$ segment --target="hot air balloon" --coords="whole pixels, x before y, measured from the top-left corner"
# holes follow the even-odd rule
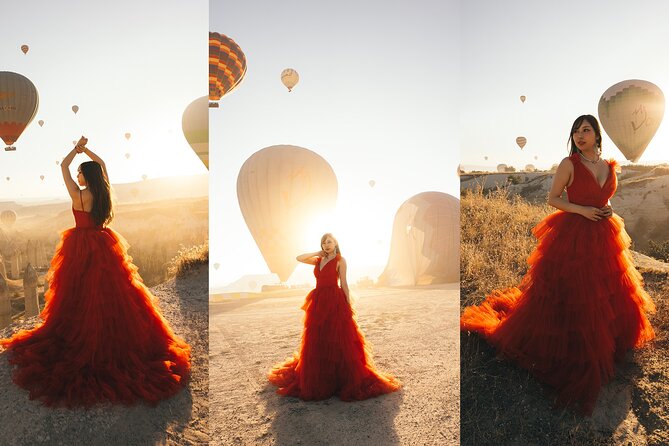
[[[17,215],[15,211],[11,210],[5,210],[0,213],[0,221],[3,225],[11,227],[15,222],[17,218]]]
[[[9,181],[10,181],[10,177],[6,177],[6,180]]]
[[[38,93],[33,83],[25,77],[17,73],[5,71],[0,71],[0,137],[7,145],[6,150],[15,150],[15,147],[12,146],[33,119],[37,111],[39,102]]]
[[[126,159],[129,159],[130,157],[130,153],[126,153],[125,156]]]
[[[374,187],[376,183],[375,180],[369,180],[369,182],[368,183],[371,188],[373,188]]]
[[[38,123],[41,128],[44,124],[44,121],[43,120],[39,120]]]
[[[43,181],[45,177],[44,175],[40,175],[40,180],[42,180]]]
[[[79,108],[77,105],[73,105],[71,108],[74,113],[76,114],[78,112]]]
[[[308,234],[312,220],[334,209],[338,188],[336,176],[330,165],[319,155],[305,148],[287,145],[278,145],[265,148],[255,153],[245,161],[239,172],[237,182],[237,194],[240,207],[246,223],[258,246],[270,270],[278,275],[281,281],[286,281],[292,273],[296,265],[295,257],[298,253],[309,251],[318,240],[309,239]],[[327,228],[322,228],[322,232],[326,232]]]
[[[131,133],[125,133],[125,135],[124,135],[127,141],[128,140],[131,138]]]
[[[187,106],[182,117],[182,126],[183,134],[193,150],[200,159],[204,165],[208,168],[208,144],[209,140],[208,129],[208,97],[204,96],[196,99]]]
[[[537,160],[538,158],[538,156],[534,156],[534,159]]]
[[[57,160],[56,162],[55,160],[56,165],[59,165],[60,163],[61,162]]]
[[[521,102],[524,103],[526,99],[526,96],[525,95],[521,95],[520,98]]]
[[[147,180],[148,176],[145,174],[142,175],[142,180],[145,180],[143,181]]]
[[[26,55],[29,50],[29,46],[24,44],[24,45],[21,46],[21,51]]]
[[[209,32],[209,101],[217,101],[234,89],[242,80],[246,72],[246,58],[240,47],[230,38],[222,34],[214,32]],[[218,104],[213,103],[209,105],[216,108]]]
[[[525,167],[525,171],[529,172],[533,172],[536,171],[536,167],[532,164],[527,164]]]
[[[423,192],[412,197],[403,203],[398,210],[394,218],[390,253],[387,265],[378,280],[380,285],[393,286],[410,286],[440,283],[459,282],[460,223],[459,200],[451,195],[440,192]]]
[[[657,86],[650,82],[642,80],[626,80],[612,86],[604,92],[599,101],[598,108],[598,115],[604,129],[614,143],[627,159],[633,162],[637,162],[654,136],[662,120],[665,106],[664,96],[662,92]]]
[[[219,269],[220,265],[219,263],[214,263],[214,267],[217,271]]]
[[[281,80],[283,84],[287,87],[289,92],[290,92],[299,81],[299,75],[294,69],[289,68],[282,70],[281,76]]]
[[[487,160],[488,160],[488,156],[484,156],[484,159]]]
[[[525,137],[521,136],[520,136],[516,138],[516,142],[518,146],[522,149],[523,149],[527,142],[527,140]]]
[[[497,165],[497,171],[501,173],[505,173],[507,168],[507,165],[505,164],[501,164]]]

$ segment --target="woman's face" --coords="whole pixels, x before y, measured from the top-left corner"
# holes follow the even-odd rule
[[[327,237],[325,241],[322,244],[322,248],[327,254],[331,254],[334,252],[336,244],[335,243],[334,239],[330,237]]]
[[[578,148],[582,151],[588,151],[593,150],[596,144],[596,133],[593,127],[587,120],[583,120],[580,126],[573,132],[572,137],[574,142]]]
[[[77,181],[80,186],[86,186],[86,182],[83,174],[81,171],[81,167],[79,167],[77,171],[78,172],[77,177]]]

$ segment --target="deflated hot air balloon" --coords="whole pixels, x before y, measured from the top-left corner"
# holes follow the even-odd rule
[[[525,95],[521,95],[520,98],[521,102],[524,103],[526,99],[526,96]]]
[[[411,286],[438,283],[459,282],[460,223],[459,200],[451,195],[440,192],[423,192],[412,197],[403,203],[395,215],[389,259],[386,268],[378,280],[380,285],[393,286]]]
[[[665,106],[664,96],[661,90],[653,83],[642,80],[626,80],[612,86],[603,93],[598,106],[598,115],[604,129],[614,143],[630,162],[637,162],[654,136],[662,120]]]
[[[281,80],[283,84],[287,87],[289,92],[290,92],[299,81],[299,74],[294,69],[289,68],[282,70],[281,76]]]
[[[182,129],[185,137],[192,149],[207,168],[208,170],[208,144],[209,140],[208,129],[208,97],[204,96],[191,102],[186,108],[182,116]]]
[[[230,38],[222,34],[214,32],[209,32],[209,101],[217,101],[234,89],[242,80],[246,72],[246,58],[240,47]],[[209,105],[215,108],[218,104]]]
[[[24,130],[33,119],[38,109],[39,99],[37,90],[32,82],[24,76],[13,72],[5,71],[0,71],[0,137],[7,145],[6,150],[16,150],[13,146]]]
[[[76,115],[79,110],[79,106],[75,105],[74,104],[71,108],[74,113],[75,113]]]
[[[286,145],[278,145],[265,148],[255,153],[245,161],[240,170],[237,181],[237,194],[241,210],[248,227],[256,242],[270,270],[278,275],[281,281],[287,281],[296,266],[295,256],[313,249],[314,240],[308,237],[313,220],[333,210],[336,200],[338,187],[336,177],[330,165],[318,154],[301,147]],[[322,228],[320,232],[326,232],[328,228]]]
[[[24,44],[24,45],[21,46],[21,51],[26,55],[29,50],[29,46]]]
[[[516,138],[516,142],[518,146],[522,149],[523,149],[527,142],[527,140],[525,137],[521,136],[520,136]]]
[[[17,218],[17,215],[15,211],[11,210],[5,210],[0,213],[0,222],[4,225],[10,227],[14,224]]]

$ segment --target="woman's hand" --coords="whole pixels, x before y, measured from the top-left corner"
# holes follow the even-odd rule
[[[611,206],[607,204],[607,205],[599,209],[603,212],[603,218],[609,218],[611,217],[613,213],[612,208]]]
[[[78,153],[82,153],[86,149],[86,145],[88,141],[86,137],[82,135],[79,140],[75,146],[76,152]]]
[[[592,221],[598,221],[606,217],[606,213],[605,208],[599,208],[587,206],[581,206],[580,215]]]

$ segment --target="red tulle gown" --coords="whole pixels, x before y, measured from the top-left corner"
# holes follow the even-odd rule
[[[528,259],[529,270],[518,287],[493,291],[481,305],[466,308],[461,317],[461,329],[480,333],[503,355],[527,369],[541,381],[555,388],[558,406],[571,406],[586,414],[592,414],[600,389],[614,376],[614,360],[622,360],[627,350],[653,339],[654,332],[644,312],[654,310],[654,304],[642,287],[642,278],[633,265],[629,247],[631,241],[624,228],[622,219],[617,215],[594,222],[574,213],[557,211],[548,216],[532,230],[539,243]],[[577,154],[570,157],[574,167],[574,181],[567,189],[569,202],[596,207],[604,207],[617,188],[616,161],[610,161],[608,178],[601,187]]]
[[[337,395],[343,401],[362,400],[398,390],[401,385],[393,376],[379,372],[375,368],[365,338],[354,319],[354,313],[343,291],[338,284],[338,275],[336,266],[340,258],[338,254],[335,258],[326,263],[321,272],[319,258],[314,270],[317,281],[316,288],[309,293],[302,308],[305,312],[304,326],[299,353],[273,368],[268,375],[270,382],[279,387],[277,392],[282,395],[298,397],[304,400],[322,400]]]
[[[126,250],[128,245],[121,236],[110,228],[96,227],[89,213],[73,209],[76,226],[65,231],[53,257],[48,275],[49,288],[45,296],[46,303],[41,315],[42,322],[32,330],[24,330],[0,342],[8,351],[9,362],[15,365],[13,376],[15,383],[29,391],[31,399],[38,399],[48,406],[88,406],[101,402],[131,404],[141,400],[153,404],[178,392],[187,381],[189,375],[190,347],[173,333],[155,305],[153,296],[143,284]]]

